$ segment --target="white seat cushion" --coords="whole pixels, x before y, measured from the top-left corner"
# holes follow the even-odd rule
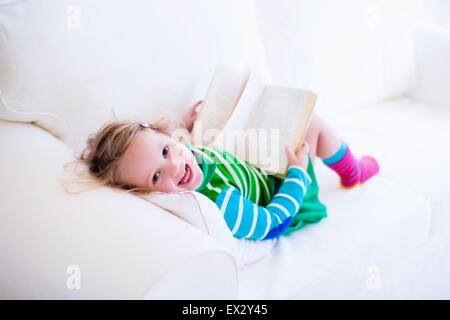
[[[430,210],[429,201],[417,192],[407,189],[391,181],[378,177],[361,187],[350,190],[339,189],[336,177],[318,162],[316,166],[319,172],[327,175],[327,181],[323,181],[323,175],[320,176],[322,183],[322,193],[321,200],[328,205],[329,216],[317,224],[313,224],[286,237],[281,238],[269,257],[241,272],[240,283],[240,297],[245,299],[260,298],[278,299],[287,298],[339,298],[350,297],[355,290],[366,287],[369,273],[378,269],[382,270],[384,264],[392,258],[397,259],[402,255],[426,240],[429,232]],[[368,290],[373,289],[368,285]]]

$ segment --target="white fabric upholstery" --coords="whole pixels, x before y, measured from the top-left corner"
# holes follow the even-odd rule
[[[342,113],[343,121],[336,121],[358,154],[372,151],[381,159],[382,175],[363,188],[345,193],[335,189],[336,178],[319,166],[318,172],[322,198],[331,209],[327,219],[279,242],[267,258],[253,264],[246,263],[269,248],[229,238],[217,219],[217,210],[201,196],[201,204],[216,228],[210,236],[201,231],[198,219],[191,219],[197,211],[184,212],[165,198],[152,199],[158,206],[120,191],[103,188],[76,195],[65,195],[58,181],[64,164],[71,160],[73,151],[83,147],[88,134],[116,115],[151,120],[168,113],[179,117],[191,103],[203,97],[214,68],[219,64],[238,66],[249,65],[278,84],[306,87],[318,92],[318,110],[325,114],[335,114],[365,103],[403,94],[417,83],[415,60],[409,30],[399,23],[398,15],[410,1],[397,1],[396,11],[384,11],[392,1],[349,1],[352,10],[330,0],[312,1],[257,1],[225,0],[214,1],[192,0],[147,1],[91,0],[26,0],[5,2],[0,8],[0,119],[38,125],[0,121],[0,298],[193,298],[280,297],[299,298],[322,297],[402,297],[420,272],[418,268],[405,271],[408,261],[424,267],[430,251],[426,245],[406,259],[406,251],[425,240],[429,231],[429,190],[433,191],[433,210],[439,209],[439,220],[433,211],[431,232],[448,232],[441,222],[448,216],[447,189],[423,170],[415,174],[427,184],[415,184],[410,170],[437,163],[436,168],[448,168],[447,160],[436,147],[428,157],[421,142],[438,140],[422,132],[439,134],[448,127],[448,116],[441,114],[432,121],[424,122],[430,110],[425,108],[393,139],[392,134],[416,106],[396,101],[368,110],[359,108],[357,113]],[[382,291],[367,291],[365,273],[372,264],[389,271]],[[67,268],[72,265],[79,266],[81,271],[81,290],[69,290]],[[392,151],[412,135],[405,154],[414,161],[407,165]],[[440,246],[437,252],[445,256],[445,237],[439,235],[435,240]],[[422,278],[437,280],[431,268]],[[422,281],[413,297],[431,282]],[[441,283],[440,292],[448,292],[448,287]],[[443,270],[440,278],[449,278]],[[37,126],[57,136],[58,140]],[[438,172],[448,178],[448,171]]]
[[[256,241],[237,238],[233,237],[223,217],[223,215],[217,205],[204,195],[200,193],[191,191],[186,192],[166,193],[154,192],[147,195],[141,195],[142,198],[147,200],[170,212],[210,236],[230,251],[237,261],[239,269],[258,262],[266,257],[270,254],[272,249],[276,244],[277,240],[273,239],[265,241]]]
[[[150,121],[163,115],[187,110],[189,104],[203,97],[215,67],[221,63],[238,67],[248,64],[257,66],[262,54],[257,41],[254,13],[246,1],[234,0],[208,2],[201,0],[179,1],[134,1],[125,3],[119,0],[66,0],[51,2],[43,0],[31,1],[24,0],[0,7],[0,71],[0,89],[12,109],[24,112],[42,112],[51,113],[43,119],[39,118],[37,123],[52,131],[72,147],[78,150],[83,146],[87,135],[113,116],[113,110],[118,116],[139,117]],[[22,115],[0,108],[0,118],[12,120],[29,121]]]
[[[449,232],[450,228],[450,202],[448,198],[450,186],[447,182],[450,178],[450,151],[443,147],[450,144],[450,110],[443,108],[435,108],[406,99],[397,99],[387,103],[375,104],[326,119],[347,141],[356,155],[371,154],[376,156],[381,166],[381,174],[360,188],[348,191],[340,189],[337,184],[337,176],[325,167],[320,160],[316,161],[317,178],[321,187],[321,199],[328,205],[329,217],[288,238],[281,239],[268,258],[241,273],[240,292],[244,298],[284,298],[307,299],[315,298],[400,299],[449,298],[450,286],[448,281],[450,260]],[[262,277],[270,272],[273,277]]]
[[[448,89],[448,84],[450,81],[450,72],[443,72],[442,68],[446,68],[450,57],[450,26],[446,29],[437,27],[422,25],[418,25],[415,29],[415,34],[416,45],[415,47],[420,78],[418,85],[411,94],[411,97],[420,102],[431,105],[435,107],[443,107],[450,108],[450,93]]]
[[[436,108],[407,99],[397,99],[387,103],[375,104],[327,120],[350,142],[355,153],[360,155],[367,153],[376,155],[381,165],[381,177],[403,190],[392,192],[400,197],[408,191],[411,196],[407,202],[412,203],[422,198],[430,209],[413,213],[414,207],[407,206],[412,214],[391,230],[386,229],[381,236],[371,238],[371,251],[362,249],[359,254],[352,254],[340,268],[335,268],[320,280],[298,292],[294,297],[326,297],[355,298],[424,299],[433,298],[446,299],[450,297],[450,283],[444,280],[449,277],[450,253],[449,239],[450,221],[450,201],[448,197],[450,186],[447,182],[450,178],[450,169],[447,165],[450,161],[450,151],[443,147],[450,144],[450,110],[443,108]],[[328,170],[322,171],[319,166],[319,180],[324,198],[330,206],[340,200],[329,198],[329,192],[335,184],[330,184]],[[380,288],[371,288],[367,285],[374,271],[373,266],[379,269]],[[409,244],[394,255],[385,254],[383,248],[391,250],[405,242]],[[398,200],[389,201],[390,196],[383,197],[391,208],[399,204]],[[419,244],[418,240],[423,239],[424,231],[428,234],[425,243]],[[383,190],[372,190],[373,195]],[[354,270],[354,276],[350,276],[349,270]],[[394,217],[398,217],[399,213],[395,213]]]
[[[60,178],[64,176],[63,165],[71,161],[73,152],[61,142],[34,125],[9,123],[0,120],[1,183],[0,190],[2,197],[0,209],[0,298],[143,298],[147,295],[153,298],[165,298],[170,295],[186,298],[234,298],[237,294],[237,267],[235,259],[228,250],[214,240],[178,218],[148,202],[125,192],[102,188],[73,195],[65,194]],[[70,290],[66,284],[70,275],[66,270],[73,265],[79,267],[81,272],[80,290]],[[182,292],[174,292],[174,287],[191,288]],[[154,285],[161,289],[154,292]],[[215,292],[214,287],[222,288]]]
[[[430,202],[419,193],[380,177],[375,178],[362,187],[348,191],[338,188],[337,178],[321,164],[316,163],[317,170],[321,175],[319,179],[322,187],[321,200],[328,205],[329,216],[317,224],[307,226],[302,230],[287,237],[281,238],[269,257],[253,267],[242,272],[240,284],[240,292],[243,299],[263,299],[357,298],[364,294],[370,298],[372,293],[389,298],[386,283],[380,288],[373,288],[367,285],[370,270],[374,267],[384,270],[390,263],[405,256],[428,239],[430,229],[431,209]],[[390,282],[384,275],[379,275],[384,282]]]
[[[311,89],[319,94],[316,109],[323,114],[330,115],[384,99],[398,96],[413,88],[417,81],[413,39],[410,28],[407,22],[409,12],[415,7],[415,0],[380,1],[362,0],[347,0],[344,4],[338,1],[326,0],[311,1],[281,0],[274,6],[271,0],[257,1],[257,9],[262,37],[267,53],[267,60],[270,67],[272,80],[277,83]]]

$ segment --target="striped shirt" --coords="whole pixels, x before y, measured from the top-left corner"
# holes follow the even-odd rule
[[[275,190],[276,186],[275,179],[262,170],[243,161],[228,152],[202,146],[186,145],[193,153],[202,169],[204,177],[202,183],[196,190],[205,195],[217,204],[221,211],[228,226],[235,237],[258,240],[275,238],[282,234],[289,226],[293,218],[298,213],[307,191],[311,183],[311,178],[305,170],[298,166],[289,166],[286,177],[277,190]]]

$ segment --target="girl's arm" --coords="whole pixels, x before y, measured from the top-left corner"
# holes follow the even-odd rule
[[[223,214],[225,220],[233,235],[238,238],[243,238],[257,240],[269,239],[277,237],[285,231],[293,218],[299,210],[311,182],[311,178],[301,166],[291,165],[288,169],[287,175],[279,190],[273,197],[270,203],[265,207],[257,205],[243,196],[238,189],[230,186],[222,190],[216,199],[216,202]]]

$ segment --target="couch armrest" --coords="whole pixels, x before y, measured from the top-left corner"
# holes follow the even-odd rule
[[[0,177],[0,190],[2,197],[0,204],[0,298],[60,298],[64,299],[81,298],[203,298],[237,298],[237,266],[234,257],[223,247],[205,234],[156,206],[137,197],[107,188],[100,188],[75,195],[65,194],[59,179],[63,173],[63,165],[73,159],[73,151],[45,131],[33,125],[0,121]]]

